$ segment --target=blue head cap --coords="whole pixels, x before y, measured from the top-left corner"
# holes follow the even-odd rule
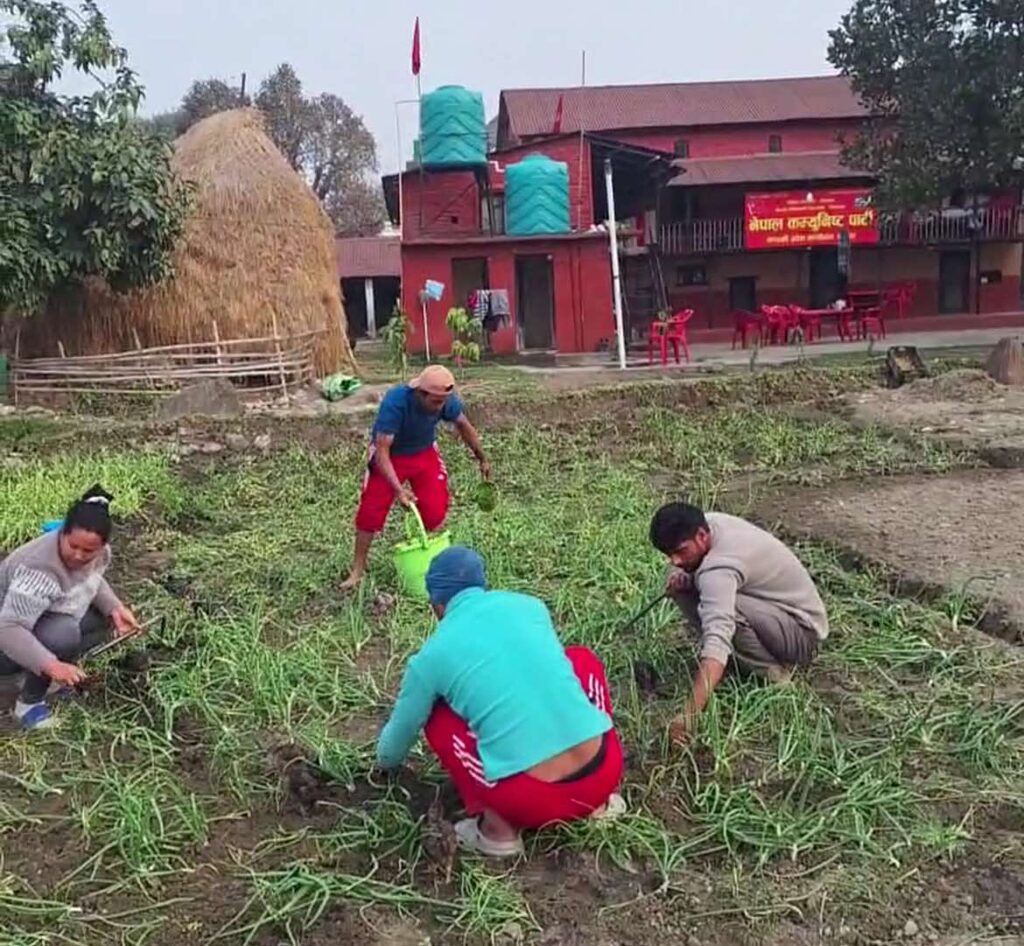
[[[431,605],[444,606],[461,591],[474,587],[486,588],[485,565],[480,555],[473,550],[462,546],[453,546],[439,553],[431,562],[426,575],[426,585]]]

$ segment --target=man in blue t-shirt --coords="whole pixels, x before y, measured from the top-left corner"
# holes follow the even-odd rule
[[[451,372],[443,366],[431,365],[408,383],[390,389],[382,401],[372,431],[367,472],[355,520],[356,538],[352,571],[340,588],[348,590],[357,586],[364,575],[374,535],[383,530],[388,514],[395,499],[408,508],[415,503],[427,531],[435,531],[444,523],[450,503],[446,469],[436,444],[436,428],[441,421],[452,423],[477,460],[483,477],[489,480],[491,471],[477,432],[466,416],[462,402],[455,391],[455,381]]]

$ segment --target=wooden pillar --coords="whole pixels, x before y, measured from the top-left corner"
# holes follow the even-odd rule
[[[366,329],[368,338],[372,339],[376,338],[375,306],[373,277],[368,277],[364,279],[364,285],[366,312]]]

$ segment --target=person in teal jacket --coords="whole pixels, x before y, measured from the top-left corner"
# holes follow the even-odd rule
[[[383,769],[401,767],[421,732],[454,782],[469,817],[454,826],[461,846],[495,857],[516,856],[523,852],[521,831],[554,823],[622,813],[626,804],[616,793],[623,773],[623,752],[611,720],[612,706],[603,664],[585,647],[562,648],[545,603],[529,595],[487,589],[484,562],[471,548],[451,547],[433,559],[425,579],[431,603],[440,620],[433,634],[409,661],[393,711],[378,740],[377,759]]]

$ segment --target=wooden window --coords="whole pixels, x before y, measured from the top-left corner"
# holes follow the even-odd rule
[[[677,267],[677,278],[676,282],[677,286],[686,287],[701,287],[707,285],[707,272],[705,264],[684,264]]]
[[[683,159],[688,159],[690,156],[690,148],[688,139],[677,139],[674,144],[674,156]]]
[[[780,153],[783,151],[782,136],[777,134],[771,134],[768,139],[768,149],[769,153]]]

